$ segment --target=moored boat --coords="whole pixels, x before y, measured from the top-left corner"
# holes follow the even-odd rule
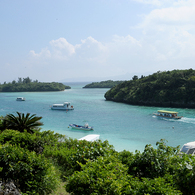
[[[152,113],[156,116],[165,118],[176,119],[180,119],[184,116],[178,116],[178,112],[172,111],[160,110],[159,109],[157,113]]]
[[[195,153],[195,141],[191,142],[189,142],[183,145],[183,146],[180,151],[181,152],[188,154],[190,154],[194,155]]]
[[[69,102],[65,102],[62,104],[53,104],[51,107],[52,110],[63,110],[67,111],[70,110],[74,110],[73,106],[69,104],[71,103]]]
[[[18,97],[17,96],[16,101],[25,101],[25,98],[23,97]]]
[[[86,124],[84,126],[75,124],[69,124],[70,127],[74,129],[81,130],[89,130],[87,131],[92,130],[93,130],[93,127],[88,125],[88,123],[84,123]]]

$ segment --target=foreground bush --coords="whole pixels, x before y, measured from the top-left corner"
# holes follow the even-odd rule
[[[74,194],[85,195],[97,194],[96,195],[102,194],[111,195],[139,195],[148,194],[153,195],[162,194],[177,195],[181,195],[181,191],[174,189],[174,187],[167,183],[165,179],[161,178],[157,178],[152,180],[144,178],[140,181],[138,178],[134,178],[128,174],[126,165],[125,167],[114,155],[107,157],[99,157],[94,161],[88,161],[85,166],[81,164],[82,171],[76,172],[71,176],[67,180],[66,190]]]
[[[128,180],[127,173],[127,169],[116,157],[112,156],[108,157],[100,157],[95,161],[88,161],[86,165],[80,164],[82,168],[82,171],[78,172],[76,172],[71,176],[68,179],[68,183],[66,187],[67,192],[72,192],[75,194],[85,195],[92,194],[108,194],[117,195],[122,193],[122,188],[124,185]]]
[[[183,193],[185,195],[194,195],[195,193],[195,184],[194,186],[195,180],[195,157],[191,155],[183,154],[178,161],[177,167],[175,167],[175,174],[173,174],[173,180],[178,189],[180,189]]]
[[[57,187],[59,179],[57,176],[56,171],[54,167],[45,157],[41,155],[37,155],[35,152],[31,152],[18,146],[4,145],[0,145],[0,177],[4,183],[12,180],[23,193],[32,194],[48,194]]]
[[[27,132],[21,132],[13,130],[5,130],[0,133],[0,144],[4,145],[2,144],[8,143],[12,145],[17,145],[23,148],[25,148],[29,150],[30,151],[34,151],[37,153],[42,153],[45,147],[49,145],[51,147],[52,147],[58,143],[59,143],[60,140],[63,141],[65,140],[65,136],[55,133],[51,131],[45,131],[41,132],[39,131],[35,131],[34,134],[30,134]]]
[[[182,195],[182,193],[174,187],[174,185],[169,184],[171,183],[167,183],[166,179],[162,178],[159,177],[159,178],[150,179],[146,178],[142,178],[141,182],[139,179],[135,178],[130,178],[129,182],[130,188],[127,186],[122,194],[125,195]]]
[[[120,156],[121,161],[129,167],[128,173],[136,177],[143,178],[141,177],[152,178],[162,177],[166,174],[174,174],[175,170],[173,169],[177,169],[177,165],[181,160],[181,159],[178,155],[179,151],[179,147],[172,147],[168,146],[165,144],[165,140],[160,140],[160,141],[156,143],[157,147],[157,149],[153,148],[151,145],[147,145],[146,144],[145,149],[142,153],[138,151],[135,152],[135,154],[125,151],[119,153],[119,158]]]
[[[128,166],[128,174],[134,177],[138,177],[141,182],[144,178],[150,181],[155,180],[158,178],[164,179],[169,185],[174,186],[179,190],[185,195],[190,195],[195,194],[195,187],[193,184],[195,181],[195,157],[191,155],[183,154],[181,155],[179,152],[179,147],[171,147],[166,145],[165,140],[161,140],[156,143],[157,147],[156,149],[150,145],[146,145],[145,149],[142,153],[138,151],[134,154],[128,151],[123,151],[119,153],[119,158],[124,165]]]
[[[107,156],[113,154],[117,152],[112,148],[114,147],[107,142],[109,141],[106,141],[102,142],[101,140],[94,142],[89,142],[85,140],[77,141],[79,140],[68,138],[70,139],[67,139],[63,142],[61,142],[52,147],[51,148],[49,144],[46,148],[45,147],[44,154],[47,158],[51,158],[56,165],[59,166],[62,173],[62,176],[69,176],[75,172],[73,171],[80,171],[81,167],[79,163],[85,164],[88,160],[94,160],[98,158],[96,157],[103,156]]]

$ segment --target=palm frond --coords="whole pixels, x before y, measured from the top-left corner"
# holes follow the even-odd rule
[[[17,116],[13,115],[14,114],[9,114],[4,117],[2,124],[0,126],[0,130],[5,130],[7,128],[20,131],[20,132],[24,132],[26,128],[26,131],[30,133],[33,133],[33,129],[35,129],[35,128],[43,125],[43,123],[39,121],[43,117],[37,117],[36,114],[30,115],[30,113],[28,113],[25,115],[24,113],[16,112],[17,114]]]

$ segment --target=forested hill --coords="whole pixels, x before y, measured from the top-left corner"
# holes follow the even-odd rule
[[[28,77],[26,78],[22,78],[24,79],[18,78],[18,81],[13,80],[12,82],[8,83],[4,82],[4,84],[0,84],[0,92],[24,92],[47,91],[62,91],[66,89],[70,89],[70,87],[65,85],[61,83],[54,82],[48,83],[42,82],[38,82],[38,80],[33,81]]]
[[[94,82],[90,84],[88,84],[82,88],[111,88],[123,82],[124,81],[120,81],[106,80],[108,81]]]
[[[132,80],[124,82],[112,88],[105,93],[106,100],[110,100],[118,102],[122,102],[134,105],[158,106],[167,107],[193,108],[195,108],[195,70],[191,69],[187,70],[180,70],[166,71],[162,72],[158,71],[158,72],[148,76],[139,78],[135,75]]]

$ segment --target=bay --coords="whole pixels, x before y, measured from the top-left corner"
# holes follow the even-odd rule
[[[59,92],[26,92],[0,93],[0,115],[4,116],[11,113],[16,115],[16,111],[24,113],[28,112],[43,117],[41,121],[44,123],[42,130],[51,130],[75,139],[78,139],[89,134],[99,134],[102,141],[107,140],[112,144],[117,151],[127,150],[133,152],[136,150],[143,151],[146,144],[150,144],[155,147],[157,141],[164,139],[168,141],[167,145],[172,146],[181,146],[185,143],[195,140],[195,109],[165,108],[162,109],[178,111],[180,115],[184,116],[181,120],[167,119],[160,119],[154,116],[153,113],[162,108],[158,107],[134,106],[105,100],[104,95],[108,89],[97,89],[81,88],[89,83],[64,83],[67,85],[71,86],[71,89]],[[74,106],[74,111],[67,111],[51,110],[50,106],[55,103],[62,103],[68,101]],[[94,131],[88,131],[74,130],[68,127],[71,122],[82,125],[86,122],[94,127]],[[25,97],[26,101],[19,102],[15,100],[18,97]]]

